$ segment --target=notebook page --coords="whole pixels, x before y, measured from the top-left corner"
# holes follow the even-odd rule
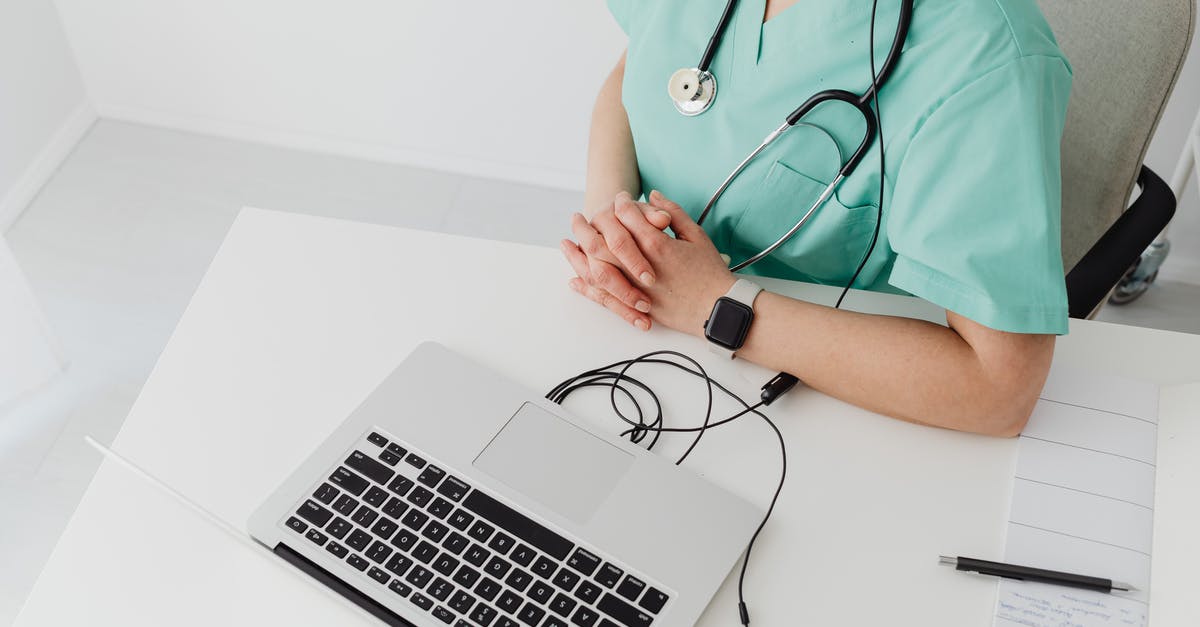
[[[1005,562],[1112,579],[1134,585],[1136,592],[1107,594],[1065,587],[1001,579],[994,622],[995,626],[1024,625],[1031,627],[1085,626],[1143,626],[1147,623],[1159,390],[1154,384],[1057,368],[1052,371],[1042,395],[1020,440],[1004,558]]]

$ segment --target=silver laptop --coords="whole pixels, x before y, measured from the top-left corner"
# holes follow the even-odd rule
[[[759,508],[660,457],[571,417],[563,408],[436,343],[421,344],[256,511],[248,524],[252,538],[389,624],[426,626],[539,627],[674,627],[694,624],[744,549],[763,513]]]

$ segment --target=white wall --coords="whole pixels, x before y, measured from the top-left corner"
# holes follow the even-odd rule
[[[0,234],[12,223],[95,119],[88,107],[83,83],[51,0],[4,0],[0,5]]]
[[[522,0],[206,0],[56,0],[85,76],[91,98],[103,116],[336,153],[568,188],[582,188],[587,122],[601,79],[616,60],[625,40],[602,1]]]
[[[1200,37],[1194,37],[1188,58],[1146,157],[1146,163],[1166,180],[1170,181],[1187,135],[1200,107]],[[1160,278],[1200,284],[1200,190],[1194,173],[1182,197],[1169,233],[1172,249],[1166,263],[1160,272]]]

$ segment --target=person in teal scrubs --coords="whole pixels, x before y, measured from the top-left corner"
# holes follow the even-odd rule
[[[1060,247],[1060,142],[1071,84],[1071,68],[1034,0],[918,0],[902,56],[879,98],[886,163],[880,216],[880,140],[826,205],[789,242],[744,272],[842,287],[855,275],[879,222],[878,240],[852,287],[920,297],[946,309],[947,326],[898,317],[861,314],[763,292],[754,303],[755,319],[738,358],[794,374],[808,385],[847,401],[903,420],[994,435],[1016,436],[1027,421],[1047,375],[1056,335],[1067,333],[1067,305]],[[867,40],[872,0],[741,0],[710,68],[720,85],[713,107],[697,117],[682,116],[666,93],[666,81],[678,68],[694,66],[725,6],[724,0],[608,0],[610,9],[629,39],[627,50],[603,85],[593,112],[584,213],[572,216],[574,240],[563,240],[562,250],[578,276],[569,285],[645,331],[656,323],[703,338],[703,325],[716,301],[736,280],[722,254],[737,262],[765,248],[794,224],[857,146],[863,131],[862,115],[838,103],[823,105],[756,159],[729,187],[701,228],[694,221],[721,180],[796,106],[818,91],[837,88],[863,94],[872,82]],[[879,0],[875,45],[877,66],[890,48],[900,2]]]

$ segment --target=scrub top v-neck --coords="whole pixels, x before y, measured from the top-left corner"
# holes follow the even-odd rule
[[[897,69],[880,96],[887,164],[879,242],[853,287],[914,295],[988,326],[1010,332],[1064,334],[1067,329],[1067,307],[1060,247],[1060,143],[1071,79],[1070,68],[1034,0],[917,0],[911,29]],[[724,8],[725,0],[608,0],[610,9],[629,38],[622,97],[632,131],[643,190],[657,189],[696,217],[723,178],[799,104],[818,91],[835,88],[862,93],[871,82],[867,40],[871,0],[801,0],[763,23],[766,0],[741,0],[711,66],[719,84],[715,103],[706,113],[690,118],[677,113],[665,87],[674,70],[695,65]],[[863,120],[848,104],[824,104],[762,154],[733,182],[704,223],[717,248],[739,262],[763,249],[794,225],[862,139]],[[793,238],[746,273],[842,286],[850,279],[866,252],[878,218],[880,177],[878,141],[857,170]],[[881,64],[893,37],[900,2],[880,0],[875,39],[876,65]]]

